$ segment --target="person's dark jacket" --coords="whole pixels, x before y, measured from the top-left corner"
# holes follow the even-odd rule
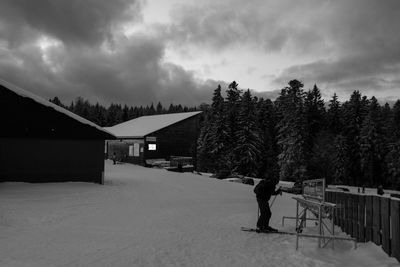
[[[263,179],[256,185],[254,189],[254,193],[256,194],[256,198],[259,199],[268,201],[271,197],[272,195],[276,195],[281,193],[281,191],[280,189],[276,190],[275,189],[277,183],[275,181],[271,180],[267,180]]]

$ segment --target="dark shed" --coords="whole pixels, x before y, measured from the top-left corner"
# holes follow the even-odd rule
[[[86,182],[103,183],[104,177],[104,139],[116,139],[113,135],[99,126],[48,101],[18,87],[0,79],[0,116],[1,120],[0,143],[0,181],[47,182],[81,181]]]
[[[110,158],[115,152],[118,159],[124,161],[142,165],[146,165],[150,160],[170,160],[172,156],[192,158],[192,162],[196,163],[196,150],[197,140],[199,133],[199,117],[202,111],[191,112],[146,116],[140,117],[111,127],[105,128],[117,137],[120,141],[108,141],[108,154]]]

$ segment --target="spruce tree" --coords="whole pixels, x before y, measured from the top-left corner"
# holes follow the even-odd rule
[[[372,97],[370,103],[369,112],[365,119],[364,119],[360,133],[360,144],[361,168],[364,180],[367,184],[375,186],[384,184],[383,175],[384,168],[383,167],[384,162],[383,161],[385,155],[384,146],[384,133],[382,123],[382,119],[380,111],[380,106],[375,97]]]
[[[339,134],[342,130],[343,126],[341,115],[341,108],[340,103],[336,94],[335,92],[332,98],[329,102],[329,108],[327,112],[327,115],[326,126],[328,130],[329,131],[335,135]]]
[[[345,137],[341,135],[337,135],[334,141],[335,152],[333,156],[334,157],[333,162],[333,167],[334,171],[333,176],[333,183],[336,184],[350,184],[349,177],[349,169],[350,160],[348,156],[349,154],[348,150],[349,150],[348,146],[347,145],[348,143]]]
[[[227,157],[226,161],[227,167],[231,172],[233,170],[237,160],[238,156],[235,152],[236,152],[235,148],[236,136],[238,129],[238,123],[237,119],[239,112],[241,91],[238,87],[238,85],[234,80],[228,87],[226,99],[226,105],[228,133],[227,152]]]
[[[278,160],[280,168],[280,180],[301,181],[307,178],[307,159],[309,155],[307,155],[307,122],[304,110],[304,99],[303,84],[297,80],[293,80],[289,82],[289,87],[282,89],[281,94],[278,99],[279,112],[281,119],[277,126],[278,130],[278,144],[280,148],[280,153],[278,157]]]
[[[260,177],[275,179],[279,179],[279,168],[277,159],[278,155],[278,148],[276,140],[276,115],[275,108],[272,101],[269,99],[264,100],[263,98],[259,98],[257,105],[258,126],[260,134],[260,138],[262,143],[261,152],[261,156],[258,163],[258,167],[257,176]]]
[[[257,164],[261,156],[261,151],[262,143],[259,134],[259,129],[257,125],[257,116],[254,102],[251,96],[250,90],[246,90],[241,98],[240,107],[237,120],[238,122],[238,129],[236,133],[236,144],[234,153],[237,157],[235,171],[241,174],[251,176],[257,176]]]
[[[388,184],[391,188],[396,190],[400,190],[400,141],[397,141],[399,142],[389,144],[388,148],[390,152],[386,155],[386,159],[388,178]]]
[[[361,155],[360,148],[360,144],[359,139],[363,121],[366,115],[365,110],[366,110],[365,106],[367,102],[361,95],[358,91],[354,91],[351,96],[349,101],[348,101],[343,104],[343,119],[344,125],[343,130],[343,134],[347,142],[349,163],[348,168],[349,181],[350,185],[361,185],[362,181],[361,161],[360,156]]]

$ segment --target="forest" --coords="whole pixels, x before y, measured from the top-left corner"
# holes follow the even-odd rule
[[[301,181],[305,179],[325,178],[328,183],[375,187],[381,185],[387,188],[400,189],[400,99],[392,107],[387,103],[381,106],[374,96],[369,99],[358,91],[354,91],[348,100],[341,103],[335,93],[327,103],[321,98],[321,93],[317,85],[307,91],[303,89],[304,85],[299,80],[292,80],[282,89],[278,98],[274,101],[252,96],[250,90],[241,91],[235,81],[230,84],[226,90],[226,97],[222,97],[222,90],[220,86],[214,90],[211,107],[206,112],[198,142],[198,168],[203,171],[213,172],[223,176],[235,173],[248,176],[278,179],[288,181]]]
[[[97,103],[93,105],[87,100],[79,97],[67,107],[56,97],[49,100],[101,126],[111,126],[140,116],[202,110],[201,129],[198,140],[197,157],[197,167],[199,171],[216,173],[220,178],[235,174],[254,177],[278,179],[288,181],[301,181],[305,179],[326,178],[327,183],[374,187],[381,185],[387,188],[400,189],[400,99],[391,106],[387,103],[382,106],[375,97],[368,98],[355,90],[347,101],[340,102],[336,93],[326,102],[322,99],[320,90],[315,84],[312,89],[304,90],[302,82],[293,79],[282,89],[278,98],[274,101],[253,96],[249,90],[241,90],[235,81],[229,84],[223,95],[221,86],[217,87],[213,92],[211,105],[202,103],[199,107],[189,107],[171,104],[166,109],[161,103],[138,107],[116,104],[112,104],[107,108]]]
[[[175,105],[171,103],[167,109],[160,102],[154,107],[153,102],[151,105],[141,106],[130,106],[113,103],[107,108],[97,102],[94,106],[88,100],[78,97],[69,105],[64,105],[58,97],[54,97],[53,99],[49,99],[49,101],[70,111],[102,127],[108,127],[139,117],[143,116],[163,114],[184,112],[197,111],[198,107],[190,107],[179,105],[181,104]]]

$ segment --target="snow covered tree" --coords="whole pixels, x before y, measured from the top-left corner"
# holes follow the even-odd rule
[[[321,94],[319,89],[315,84],[313,88],[306,93],[304,105],[305,109],[305,113],[307,120],[309,136],[312,142],[316,135],[323,129],[324,125],[325,113],[326,113],[325,106],[323,99],[321,98]]]
[[[278,130],[278,134],[277,138],[280,149],[280,153],[278,157],[278,161],[280,168],[280,180],[301,181],[307,178],[307,146],[307,121],[304,110],[304,99],[303,84],[297,80],[293,80],[289,82],[289,87],[282,89],[281,94],[277,100],[281,119],[277,126]]]
[[[276,140],[276,115],[275,108],[272,101],[269,99],[264,100],[263,98],[258,99],[257,108],[258,126],[260,133],[260,139],[262,143],[261,152],[261,158],[259,159],[258,166],[257,176],[266,178],[279,179],[279,168],[277,159],[278,157],[278,148]]]
[[[397,100],[394,105],[393,108],[393,119],[391,128],[393,132],[391,140],[400,140],[400,100]]]
[[[372,97],[370,103],[369,112],[365,119],[364,119],[360,133],[360,143],[361,169],[366,183],[375,186],[384,184],[383,176],[384,172],[383,160],[385,155],[384,146],[384,133],[382,123],[382,119],[380,111],[380,106],[375,97]]]
[[[228,129],[225,112],[225,107],[224,100],[221,94],[221,86],[219,85],[214,91],[211,107],[202,126],[198,143],[199,165],[210,171],[219,171],[226,168],[226,161],[229,138],[228,135]]]
[[[400,190],[400,141],[399,141],[395,143],[391,143],[388,148],[389,152],[386,156],[386,161],[388,172],[387,170],[388,176],[388,183],[392,188],[396,190]]]
[[[348,150],[347,141],[345,137],[341,135],[339,135],[335,138],[334,142],[335,152],[333,155],[334,159],[333,160],[333,169],[335,170],[333,174],[333,183],[336,184],[350,184],[348,170],[349,172],[349,167],[350,161],[348,157],[349,153]]]
[[[261,151],[262,143],[259,134],[260,131],[257,125],[257,116],[255,107],[255,103],[251,95],[250,90],[246,90],[241,98],[240,108],[237,120],[238,124],[238,129],[235,136],[236,138],[236,144],[234,151],[236,164],[235,171],[241,174],[251,176],[257,176],[257,164],[261,156]]]
[[[226,99],[226,108],[228,141],[227,144],[227,154],[226,163],[228,168],[232,171],[236,163],[235,147],[236,137],[237,132],[239,127],[237,119],[239,114],[240,104],[241,91],[238,87],[238,85],[234,80],[228,87]]]
[[[349,180],[351,185],[359,185],[362,180],[361,162],[360,155],[360,144],[359,139],[360,133],[362,126],[363,121],[366,115],[368,101],[362,97],[359,91],[354,91],[351,96],[349,101],[345,102],[343,105],[343,121],[344,125],[342,133],[347,141],[349,163],[348,170]]]
[[[335,92],[332,98],[329,102],[329,108],[327,112],[326,124],[328,124],[326,126],[328,130],[329,131],[335,135],[339,134],[341,131],[343,126],[342,122],[341,113],[341,109],[340,103],[336,94]]]

